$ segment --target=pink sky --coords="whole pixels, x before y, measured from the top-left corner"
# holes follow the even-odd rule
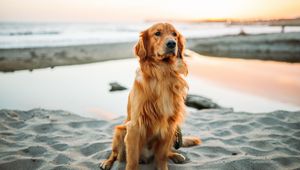
[[[0,21],[67,21],[71,22],[82,21],[86,22],[109,21],[142,21],[146,19],[170,19],[187,20],[210,19],[230,18],[243,19],[255,19],[286,18],[291,18],[300,16],[300,0],[150,0],[152,1],[144,0],[21,0],[0,0]]]

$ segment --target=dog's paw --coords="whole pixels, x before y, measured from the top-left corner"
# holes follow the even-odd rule
[[[182,138],[183,142],[182,143],[182,147],[189,147],[201,144],[202,142],[200,138],[192,136],[183,136]]]
[[[185,163],[183,162],[187,159],[181,154],[177,153],[172,153],[172,155],[168,157],[175,163],[178,164],[180,164]]]
[[[110,170],[113,164],[112,162],[108,160],[105,160],[99,164],[99,168],[102,170]]]

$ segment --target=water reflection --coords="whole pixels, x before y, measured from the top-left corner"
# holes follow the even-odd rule
[[[128,59],[124,60],[110,61],[105,62],[81,65],[57,67],[53,69],[39,69],[32,72],[26,71],[20,71],[12,73],[0,73],[0,109],[13,109],[26,110],[34,108],[57,109],[67,110],[83,116],[105,119],[111,119],[126,114],[127,97],[129,90],[113,92],[109,92],[109,83],[116,81],[127,87],[131,87],[134,77],[135,70],[138,65],[137,59]],[[189,58],[190,70],[190,75],[187,79],[190,85],[190,92],[205,96],[211,98],[221,105],[228,107],[232,107],[236,110],[259,112],[270,111],[279,109],[288,110],[300,110],[300,104],[295,103],[287,104],[281,103],[276,97],[272,100],[261,97],[254,92],[255,96],[247,94],[248,91],[240,87],[246,84],[235,82],[227,82],[233,80],[229,78],[225,80],[227,73],[222,76],[212,76],[220,73],[221,69],[219,70],[215,68],[231,67],[222,59],[201,58],[196,60]],[[284,84],[299,87],[299,80],[297,76],[292,79],[280,79]],[[236,77],[237,80],[245,75],[249,74],[242,65],[240,68],[236,67],[234,71],[239,72],[241,77]],[[274,87],[268,87],[265,90],[266,92]],[[254,83],[245,85],[252,87]],[[236,84],[236,86],[228,86],[228,84]],[[254,75],[253,82],[257,80]],[[257,88],[262,85],[257,83]],[[286,85],[281,88],[288,88]],[[285,72],[289,75],[291,73]]]
[[[137,67],[137,60],[120,60],[84,65],[68,66],[58,67],[54,69],[44,69],[34,70],[33,72],[25,71],[20,71],[13,73],[1,73],[0,78],[1,85],[0,92],[0,108],[19,109],[29,109],[38,107],[50,109],[59,109],[68,110],[88,117],[111,118],[125,114],[126,109],[128,91],[117,92],[113,93],[109,93],[109,83],[112,81],[117,81],[126,86],[130,87],[134,77],[135,68]]]
[[[295,64],[288,63],[271,61],[249,60],[238,59],[220,58],[211,58],[198,55],[190,51],[195,57],[189,62],[191,74],[211,81],[215,84],[247,93],[251,95],[263,96],[271,100],[275,100],[300,106],[300,63],[293,63]]]

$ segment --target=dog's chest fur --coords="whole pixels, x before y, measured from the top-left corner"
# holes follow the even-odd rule
[[[167,77],[163,82],[159,82],[159,81],[154,79],[149,81],[149,86],[153,94],[154,98],[156,98],[155,106],[152,107],[157,107],[157,110],[159,111],[158,115],[159,114],[164,117],[167,118],[171,117],[174,113],[174,107],[173,98],[174,94],[170,91],[170,89],[172,85],[170,81]]]
[[[161,76],[162,78],[153,77],[151,78],[146,78],[142,71],[139,68],[136,73],[136,77],[135,80],[139,87],[134,96],[133,97],[137,98],[132,101],[139,101],[136,103],[132,103],[132,105],[138,107],[135,109],[143,111],[137,115],[136,115],[139,119],[143,120],[142,124],[148,128],[146,129],[152,129],[153,135],[156,134],[160,136],[165,136],[164,133],[168,133],[169,120],[173,117],[178,117],[178,114],[182,114],[183,114],[180,109],[184,104],[183,98],[185,94],[186,88],[184,79],[177,74],[166,76]],[[179,115],[180,118],[183,115]]]
[[[136,76],[135,80],[139,83],[143,84],[144,89],[143,89],[142,93],[146,93],[142,96],[144,96],[144,103],[142,103],[143,107],[147,108],[147,110],[150,110],[156,113],[151,113],[149,114],[154,114],[160,117],[168,118],[174,115],[174,105],[177,103],[173,101],[174,96],[174,92],[170,89],[172,89],[174,84],[174,80],[169,77],[164,77],[166,78],[162,80],[158,80],[154,78],[152,79],[148,79],[147,82],[143,76],[143,73],[142,73],[139,68],[136,73]]]

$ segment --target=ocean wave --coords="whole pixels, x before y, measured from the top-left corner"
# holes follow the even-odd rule
[[[60,34],[60,32],[56,31],[47,31],[35,32],[29,31],[26,31],[22,32],[12,32],[4,33],[0,33],[0,35],[16,36],[29,35],[47,35]]]
[[[137,41],[139,34],[139,32],[149,27],[152,23],[76,23],[0,23],[0,49],[19,48],[42,47],[64,46],[73,45],[96,44],[100,43],[123,42]],[[282,27],[270,26],[243,26],[241,25],[227,26],[223,24],[216,24],[178,23],[174,23],[175,27],[187,38],[198,38],[228,35],[234,35],[240,33],[242,29],[245,32],[250,34],[271,33],[280,32]],[[286,28],[286,32],[293,31],[300,31],[300,27],[289,28]]]

